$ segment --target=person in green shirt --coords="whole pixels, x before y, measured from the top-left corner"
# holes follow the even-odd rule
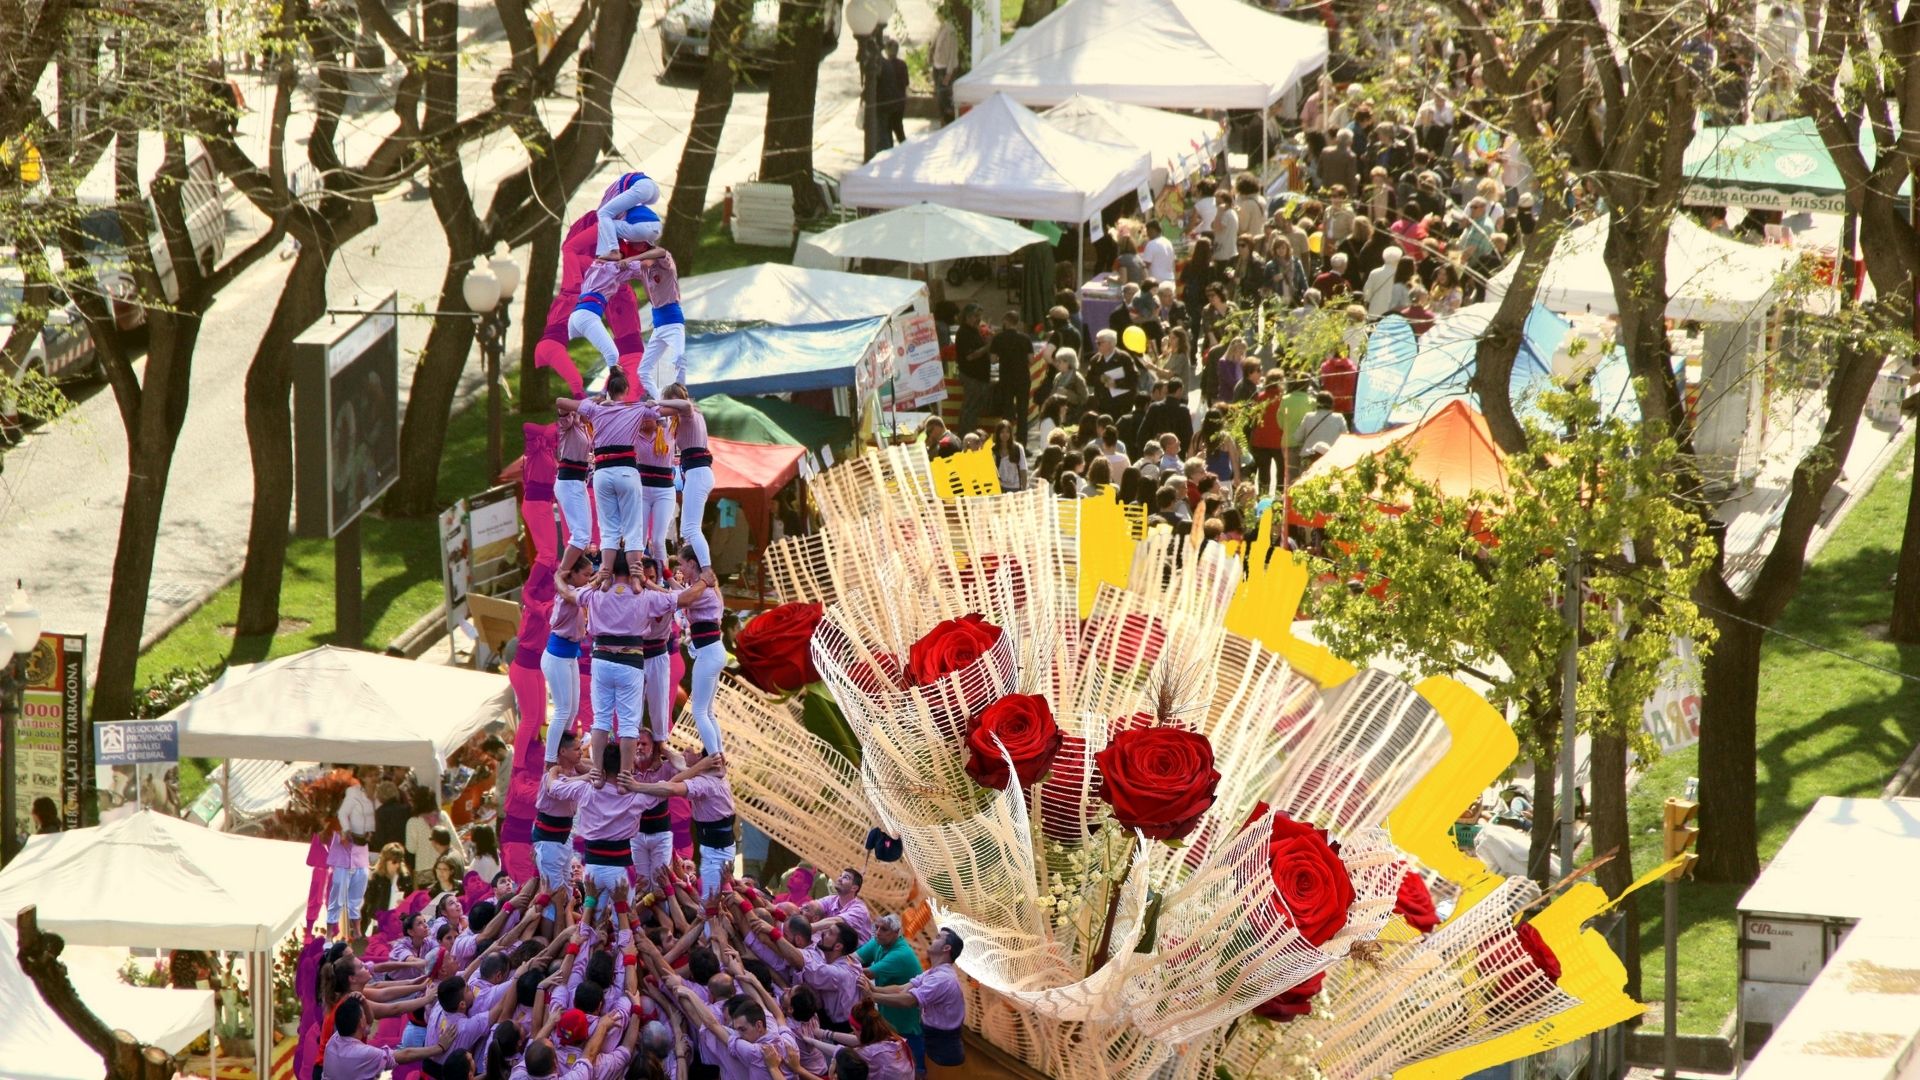
[[[1289,484],[1300,469],[1299,462],[1303,448],[1304,422],[1314,408],[1315,400],[1306,380],[1298,378],[1288,379],[1286,395],[1281,400],[1281,418],[1287,441],[1289,468]]]
[[[898,914],[888,913],[874,920],[874,936],[856,950],[855,956],[867,970],[873,984],[883,986],[903,985],[922,972],[922,965],[914,950],[902,937],[900,920]],[[916,1063],[924,1063],[924,1046],[919,1008],[879,1005],[880,1014],[907,1042],[914,1053]]]

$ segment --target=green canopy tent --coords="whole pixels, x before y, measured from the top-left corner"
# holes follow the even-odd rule
[[[831,447],[837,459],[854,442],[854,426],[848,419],[773,397],[753,396],[735,397],[725,394],[714,394],[702,398],[698,403],[711,435],[739,442],[767,445],[795,445],[817,452],[823,447]]]
[[[1813,119],[1802,117],[1781,121],[1700,129],[1688,148],[1683,166],[1688,182],[1683,198],[1688,205],[1727,205],[1792,213],[1805,211],[1844,214],[1846,186]],[[1875,161],[1874,147],[1869,133],[1862,141],[1861,149],[1869,168]]]

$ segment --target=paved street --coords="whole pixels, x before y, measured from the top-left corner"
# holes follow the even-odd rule
[[[287,264],[271,255],[222,293],[208,318],[194,362],[191,403],[169,488],[144,631],[148,637],[235,575],[243,558],[252,480],[242,424],[242,380],[281,288]],[[102,384],[80,388],[75,413],[8,454],[0,483],[0,571],[24,578],[50,630],[86,632],[97,644],[104,622],[127,465],[125,443],[111,394]],[[615,96],[615,152],[600,175],[583,184],[567,216],[586,211],[615,172],[643,168],[669,189],[697,96],[697,73],[683,71],[663,80],[656,27],[664,5],[648,3]],[[356,307],[393,288],[403,309],[433,307],[446,256],[441,232],[427,201],[403,190],[381,204],[379,224],[348,247],[335,262],[330,283],[333,306]],[[816,167],[836,173],[859,156],[858,77],[850,35],[843,33],[837,50],[822,64],[816,128]],[[767,101],[764,85],[740,88],[723,138],[708,200],[719,201],[727,185],[749,180],[757,170]],[[475,62],[463,72],[463,93],[477,109],[492,78],[486,60],[505,54],[488,3],[466,2],[462,37]],[[522,166],[526,156],[516,140],[502,134],[471,149],[467,171],[483,210],[493,182]],[[378,104],[344,124],[346,160],[359,160],[392,123]],[[251,111],[240,131],[262,147],[272,94],[257,82],[242,82]],[[895,30],[910,43],[931,37],[932,19],[924,0],[907,0]],[[239,251],[261,222],[236,193],[228,195],[236,227],[227,247]],[[402,349],[419,350],[430,326],[425,319],[402,319]],[[562,95],[548,105],[563,117],[571,102]],[[480,389],[472,366],[464,393]],[[304,122],[296,105],[295,136]],[[403,393],[410,367],[402,363]]]

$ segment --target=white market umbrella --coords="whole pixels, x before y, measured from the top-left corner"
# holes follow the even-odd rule
[[[1048,241],[1044,235],[1005,219],[930,203],[920,203],[848,222],[811,238],[808,242],[837,258],[885,259],[910,263],[934,263],[963,258],[1008,256],[1031,244]]]
[[[1218,121],[1140,105],[1120,103],[1079,93],[1040,114],[1044,121],[1087,139],[1147,151],[1153,163],[1153,184],[1156,190],[1197,172],[1225,147],[1224,126]]]

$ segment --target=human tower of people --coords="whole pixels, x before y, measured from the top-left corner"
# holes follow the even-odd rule
[[[604,393],[561,398],[555,493],[568,530],[542,668],[552,703],[532,837],[537,879],[519,887],[503,872],[469,910],[460,892],[445,891],[405,918],[384,959],[362,960],[342,941],[324,953],[318,982],[324,1016],[318,1080],[371,1080],[414,1061],[433,1080],[612,1080],[616,1077],[880,1077],[903,1080],[924,1074],[927,1060],[958,1064],[965,1000],[951,964],[962,944],[949,930],[935,936],[924,974],[894,915],[873,919],[860,897],[862,874],[848,868],[829,897],[813,901],[797,873],[782,896],[734,875],[736,821],[714,698],[725,655],[720,636],[723,604],[701,527],[714,476],[705,423],[685,384],[684,328],[673,256],[659,245],[658,185],[643,173],[628,173],[609,187],[596,213],[596,251],[566,325],[570,337],[592,342],[604,363]],[[632,390],[605,321],[609,300],[634,280],[647,291],[653,324]],[[690,709],[702,747],[681,756],[668,746],[675,709],[670,647],[682,626],[692,660]],[[668,799],[683,798],[691,808],[697,863],[676,859]],[[584,744],[577,724],[583,663],[594,703]],[[389,1016],[400,1029],[397,1047],[373,1032]]]

